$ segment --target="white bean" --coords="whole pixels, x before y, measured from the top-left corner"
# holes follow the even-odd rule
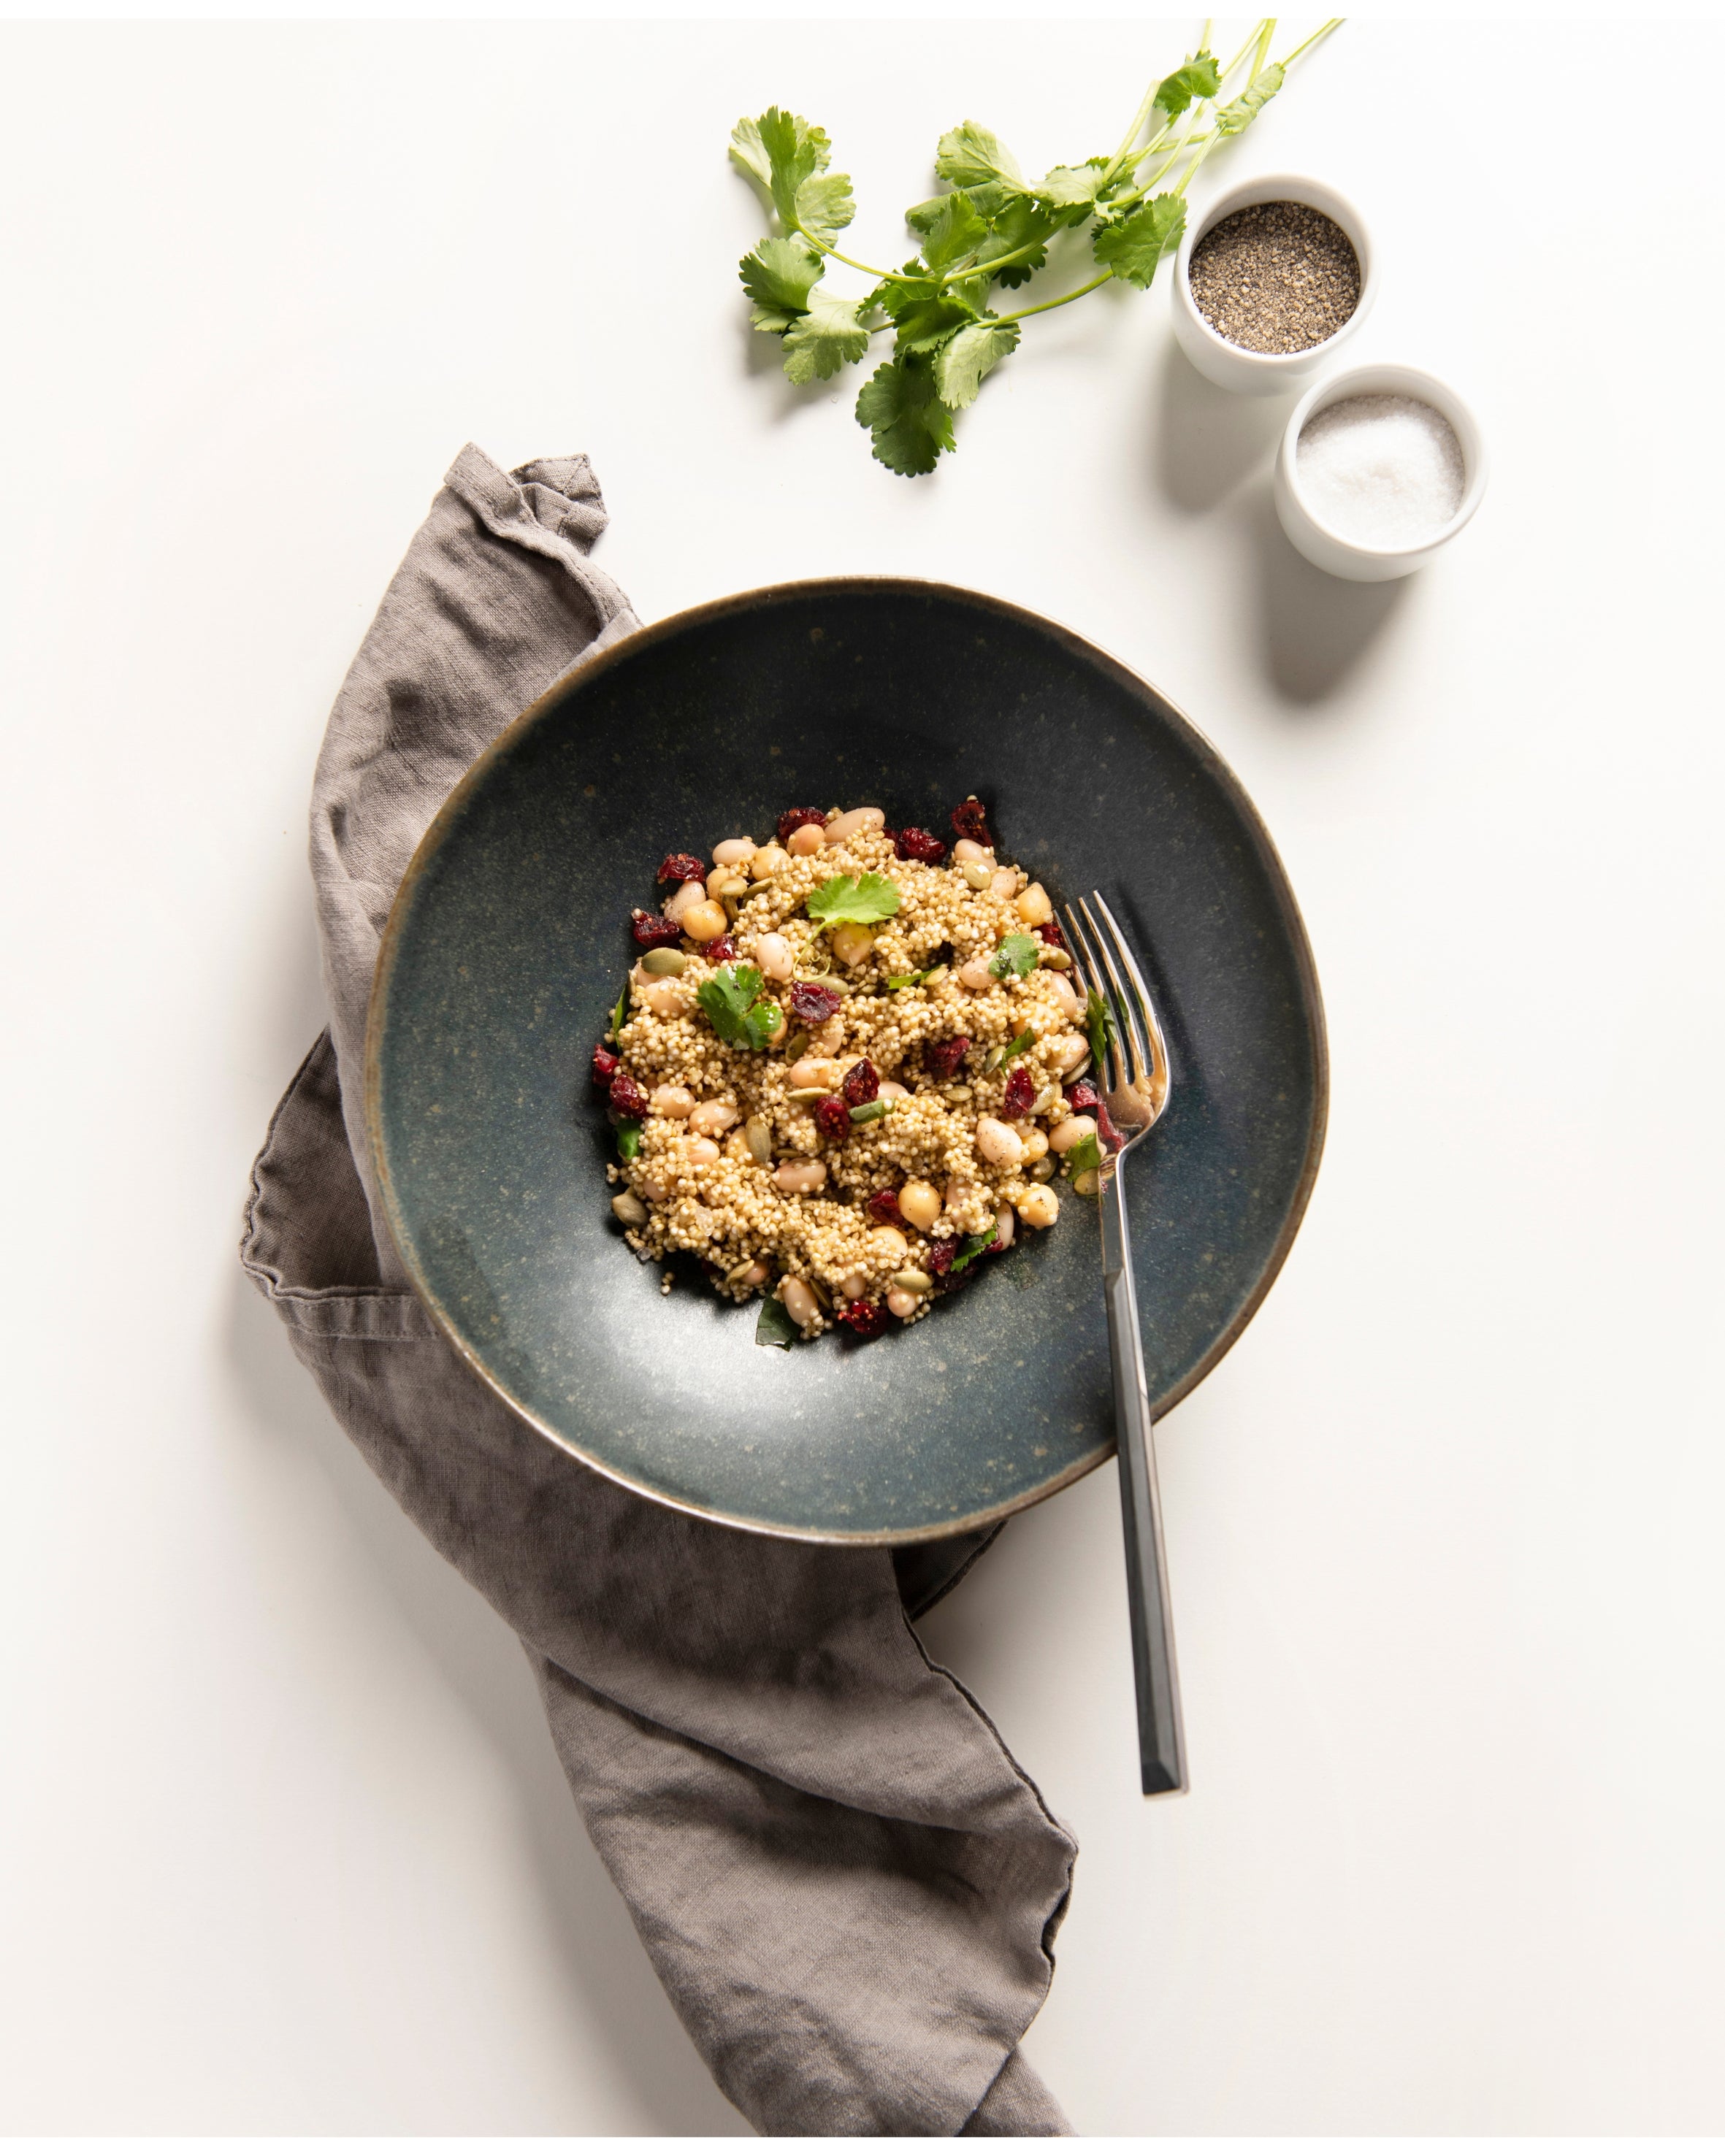
[[[673,977],[646,979],[633,992],[633,996],[655,1014],[665,1018],[673,1018],[684,1014],[689,1008],[691,991],[682,980]]]
[[[1050,1149],[1063,1155],[1086,1137],[1094,1137],[1098,1127],[1095,1118],[1086,1115],[1068,1116],[1048,1132],[1048,1141]]]
[[[991,890],[998,896],[1012,898],[1016,891],[1017,871],[1011,869],[1002,869],[996,871],[991,880]]]
[[[837,1292],[843,1301],[853,1301],[866,1296],[868,1283],[867,1276],[860,1271],[847,1275],[840,1283]]]
[[[714,1137],[729,1129],[739,1120],[739,1112],[735,1107],[723,1101],[709,1101],[695,1108],[689,1117],[689,1128],[704,1137]]]
[[[1022,1163],[1024,1154],[1023,1140],[1007,1123],[991,1116],[984,1116],[978,1119],[976,1127],[977,1149],[985,1160],[996,1166],[1017,1166]]]
[[[678,1119],[689,1118],[695,1106],[694,1097],[688,1089],[678,1085],[662,1085],[655,1089],[649,1098],[649,1111],[658,1116]]]
[[[996,1209],[996,1243],[1002,1249],[1011,1246],[1014,1238],[1015,1223],[1013,1212],[1008,1205],[1003,1204]]]
[[[794,973],[794,958],[791,947],[785,937],[775,932],[769,932],[757,937],[754,946],[754,961],[765,978],[782,982],[792,979]]]
[[[883,1264],[890,1262],[895,1265],[909,1255],[909,1242],[901,1231],[890,1225],[883,1225],[872,1230],[868,1239],[871,1255]]]
[[[687,1157],[692,1163],[698,1167],[711,1166],[720,1158],[720,1150],[717,1143],[710,1137],[698,1137],[687,1141],[686,1150]]]
[[[663,1204],[669,1196],[668,1189],[652,1178],[643,1178],[640,1186],[640,1194],[650,1204]]]
[[[753,1287],[763,1284],[769,1276],[769,1267],[764,1261],[757,1260],[750,1265],[748,1270],[741,1277],[740,1285]]]
[[[664,906],[663,911],[666,916],[680,923],[684,911],[689,905],[705,900],[707,895],[704,883],[693,879],[682,884],[677,891]]]
[[[1032,1163],[1046,1156],[1049,1149],[1048,1137],[1042,1130],[1033,1128],[1024,1134],[1024,1162]]]
[[[1070,1019],[1076,1020],[1082,1015],[1084,1007],[1084,1002],[1067,974],[1051,971],[1046,975],[1064,1015]]]
[[[899,1193],[899,1212],[914,1228],[925,1232],[933,1226],[941,1210],[941,1194],[930,1184],[918,1178],[906,1182]]]
[[[750,838],[733,839],[722,842],[714,848],[712,858],[717,866],[727,869],[733,869],[751,860],[756,850],[754,843]]]
[[[952,856],[955,864],[960,865],[991,860],[992,857],[991,850],[985,848],[976,842],[961,837],[954,845]]]
[[[757,881],[764,880],[775,875],[789,864],[790,857],[785,849],[774,843],[770,843],[754,851],[749,864],[751,879]]]
[[[787,1074],[788,1085],[793,1089],[804,1089],[819,1086],[829,1091],[836,1091],[843,1075],[842,1068],[836,1060],[820,1057],[806,1056],[792,1065]]]
[[[819,1055],[830,1057],[835,1055],[843,1040],[844,1019],[841,1010],[825,1021],[811,1034],[810,1045]]]
[[[776,1294],[795,1324],[806,1330],[818,1313],[819,1305],[811,1288],[802,1280],[787,1277],[781,1282]]]
[[[806,856],[821,850],[825,842],[823,829],[819,825],[810,824],[798,826],[792,833],[788,842],[789,850],[792,855]]]
[[[810,1194],[821,1190],[826,1185],[827,1172],[824,1162],[806,1160],[781,1163],[775,1172],[775,1180],[780,1188],[789,1194]]]
[[[984,992],[992,983],[989,970],[990,957],[981,955],[967,962],[957,970],[956,978],[962,987],[974,993]]]
[[[1054,1068],[1063,1076],[1077,1067],[1090,1052],[1089,1042],[1082,1035],[1068,1035],[1053,1043]]]
[[[1019,1219],[1030,1227],[1042,1230],[1052,1227],[1058,1217],[1060,1204],[1053,1189],[1043,1187],[1032,1190],[1020,1201],[1017,1209]]]
[[[910,1097],[909,1090],[897,1081],[885,1080],[880,1082],[878,1097],[883,1099],[903,1099]]]
[[[862,832],[880,830],[884,828],[886,820],[884,811],[878,808],[862,807],[842,814],[826,825],[821,843],[827,846],[835,846]]]

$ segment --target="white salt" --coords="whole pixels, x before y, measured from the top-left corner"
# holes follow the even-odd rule
[[[1422,401],[1404,396],[1378,394],[1346,398],[1316,413],[1301,429],[1295,453],[1300,490],[1315,517],[1338,537],[1365,547],[1388,550],[1416,547],[1435,535],[1455,516],[1462,501],[1465,477],[1463,456],[1454,430],[1442,413]]]

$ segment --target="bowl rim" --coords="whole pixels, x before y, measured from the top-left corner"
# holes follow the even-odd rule
[[[397,951],[414,896],[425,872],[490,769],[562,699],[572,685],[687,628],[785,599],[891,593],[954,599],[1048,633],[1135,691],[1154,695],[1233,804],[1264,868],[1293,948],[1313,1056],[1314,1111],[1299,1178],[1281,1229],[1252,1291],[1204,1357],[1151,1406],[1158,1421],[1201,1383],[1238,1342],[1280,1273],[1305,1216],[1321,1163],[1327,1131],[1330,1089],[1327,1026],[1310,942],[1288,875],[1261,816],[1231,766],[1184,711],[1134,669],[1068,625],[1010,600],[943,581],[899,575],[851,573],[767,584],[703,602],[634,630],[567,669],[483,749],[444,800],[416,848],[394,897],[380,944],[368,1002],[364,1061],[364,1118],[373,1175],[392,1237],[414,1289],[440,1332],[470,1369],[528,1426],[594,1471],[649,1501],[713,1523],[783,1539],[838,1547],[897,1547],[949,1539],[993,1527],[1066,1489],[1103,1464],[1116,1450],[1111,1441],[1033,1489],[964,1516],[908,1530],[847,1532],[789,1527],[677,1497],[595,1455],[553,1427],[517,1397],[466,1339],[425,1278],[413,1257],[383,1137],[381,1049]]]

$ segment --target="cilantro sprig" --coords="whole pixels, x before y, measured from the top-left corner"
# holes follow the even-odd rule
[[[868,357],[877,340],[891,334],[892,347],[860,389],[855,411],[879,461],[902,475],[926,474],[955,444],[954,417],[974,402],[985,379],[1018,345],[1024,321],[1077,300],[1114,280],[1145,290],[1185,231],[1187,189],[1210,153],[1245,130],[1283,86],[1292,63],[1338,26],[1335,18],[1278,62],[1268,57],[1274,18],[1263,18],[1227,65],[1204,48],[1151,86],[1117,151],[1028,179],[993,132],[969,120],[940,138],[935,168],[947,189],[904,213],[919,251],[897,270],[876,268],[840,251],[836,241],[856,215],[849,177],[830,172],[831,141],[823,129],[777,106],[737,123],[729,156],[760,192],[778,228],[744,256],[739,270],[756,330],[780,338],[785,374],[799,385],[826,380]],[[1059,295],[1002,312],[991,303],[997,290],[1015,293],[1048,266],[1050,244],[1060,233],[1088,230],[1095,275]],[[869,280],[868,289],[852,298],[827,291],[823,282],[829,261],[842,264]]]
[[[723,965],[697,989],[697,999],[720,1039],[729,1045],[764,1051],[781,1023],[782,1014],[777,1004],[760,999],[763,977],[755,967],[744,962]]]
[[[1027,934],[1014,932],[1003,938],[989,963],[988,971],[993,978],[1003,980],[1010,977],[1023,978],[1037,968],[1042,946],[1037,939]]]
[[[1106,1049],[1112,1045],[1115,1037],[1114,1024],[1109,1009],[1099,993],[1092,988],[1087,994],[1085,1023],[1093,1061],[1099,1080],[1104,1069]]]
[[[810,894],[806,908],[811,918],[827,927],[847,923],[867,924],[889,918],[899,912],[902,899],[898,886],[888,877],[869,871],[861,876],[841,875],[829,879]]]
[[[1068,1166],[1075,1173],[1088,1170],[1100,1170],[1104,1158],[1098,1138],[1094,1133],[1087,1133],[1068,1149],[1066,1156]]]

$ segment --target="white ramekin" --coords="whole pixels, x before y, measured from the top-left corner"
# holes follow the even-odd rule
[[[1310,388],[1293,411],[1284,432],[1274,470],[1273,490],[1277,515],[1290,541],[1310,562],[1334,576],[1353,581],[1377,583],[1404,576],[1428,563],[1469,522],[1484,495],[1489,467],[1483,437],[1470,411],[1453,389],[1428,372],[1405,365],[1386,363],[1361,367],[1333,375]],[[1300,487],[1296,449],[1301,430],[1315,413],[1346,398],[1376,394],[1403,395],[1425,403],[1442,413],[1454,430],[1462,454],[1465,478],[1462,500],[1453,518],[1420,547],[1378,550],[1342,537],[1321,522]]]
[[[1171,282],[1174,330],[1181,347],[1197,370],[1223,389],[1254,395],[1271,395],[1304,387],[1365,320],[1376,298],[1376,264],[1369,236],[1357,210],[1346,198],[1321,181],[1298,174],[1273,173],[1237,184],[1211,203],[1196,224],[1189,224],[1177,254]],[[1285,200],[1306,205],[1330,218],[1347,233],[1358,258],[1362,282],[1358,304],[1347,323],[1323,343],[1296,353],[1273,354],[1254,352],[1223,338],[1209,324],[1192,299],[1189,279],[1190,257],[1197,242],[1221,220],[1240,209],[1263,203]]]

